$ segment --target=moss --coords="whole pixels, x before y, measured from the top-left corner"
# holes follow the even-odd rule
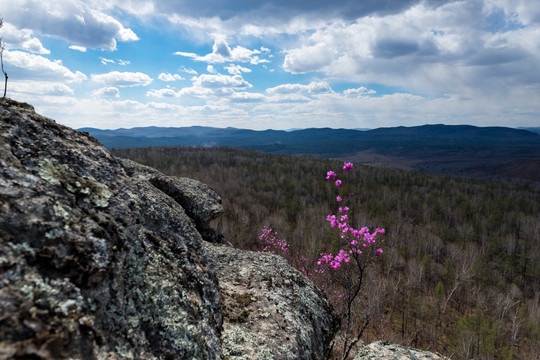
[[[232,296],[236,301],[240,307],[245,308],[257,300],[253,298],[252,294],[246,293],[240,294],[234,293],[236,294],[232,294]]]

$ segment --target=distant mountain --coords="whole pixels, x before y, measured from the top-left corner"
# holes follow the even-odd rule
[[[540,127],[522,127],[518,129],[521,129],[533,132],[540,134]]]
[[[479,127],[467,125],[422,125],[424,126],[382,128],[367,130],[316,128],[293,130],[267,130],[261,131],[233,128],[219,128],[195,126],[178,128],[166,127],[141,127],[129,129],[105,130],[90,128],[83,128],[78,130],[87,132],[95,137],[107,148],[118,148],[156,146],[226,146],[258,150],[272,153],[312,155],[322,157],[356,161],[361,163],[421,171],[430,173],[491,178],[514,178],[536,181],[540,178],[540,134],[528,130],[503,127]]]

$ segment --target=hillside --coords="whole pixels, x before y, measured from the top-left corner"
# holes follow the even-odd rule
[[[395,169],[356,165],[349,179],[354,197],[350,206],[354,211],[355,222],[373,228],[382,226],[386,229],[383,258],[369,272],[365,288],[366,298],[355,308],[358,323],[362,322],[364,310],[369,311],[372,321],[364,339],[369,342],[381,339],[439,352],[454,359],[523,359],[536,360],[540,350],[540,245],[540,188],[536,185],[519,185],[444,176],[435,176]],[[334,250],[339,241],[324,218],[335,210],[331,189],[323,178],[329,169],[339,170],[343,162],[312,157],[279,155],[227,148],[202,148],[168,147],[164,148],[141,148],[117,150],[112,153],[157,168],[167,174],[193,177],[206,183],[222,195],[226,214],[214,223],[234,245],[245,249],[260,250],[263,245],[258,239],[264,225],[272,228],[295,249],[315,259],[323,251]]]
[[[269,153],[313,155],[324,158],[353,160],[360,163],[412,170],[435,174],[453,175],[489,179],[502,179],[524,181],[538,181],[540,177],[540,134],[525,130],[497,127],[487,127],[435,125],[410,127],[383,128],[365,131],[326,128],[289,131],[266,130],[258,131],[230,128],[223,129],[202,127],[172,128],[146,127],[129,129],[105,130],[86,128],[80,130],[88,132],[110,149],[118,149],[136,146],[169,146],[174,145],[211,147],[218,146],[226,146],[264,151]]]

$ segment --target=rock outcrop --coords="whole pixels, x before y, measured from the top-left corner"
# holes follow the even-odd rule
[[[92,137],[60,125],[34,112],[32,106],[5,99],[0,104],[0,359],[254,359],[315,359],[323,357],[337,326],[337,320],[325,297],[308,280],[277,256],[242,251],[230,247],[220,234],[209,226],[209,221],[222,212],[219,196],[205,185],[195,180],[168,177],[153,169],[113,157]]]
[[[412,348],[402,346],[384,341],[377,341],[364,347],[359,351],[354,360],[443,360],[446,359],[437,354],[430,352]]]

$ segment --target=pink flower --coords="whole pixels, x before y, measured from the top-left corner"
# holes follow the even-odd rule
[[[353,164],[349,162],[348,163],[344,163],[343,170],[345,172],[347,172],[353,168]]]
[[[328,171],[326,177],[327,180],[330,180],[335,178],[336,176],[335,172],[333,171]]]
[[[341,186],[342,182],[341,180],[336,180],[335,184],[337,187]]]
[[[342,200],[341,196],[337,196],[336,199],[337,202],[341,202]]]
[[[384,253],[382,252],[384,251],[380,248],[376,250],[375,253],[377,255]]]

